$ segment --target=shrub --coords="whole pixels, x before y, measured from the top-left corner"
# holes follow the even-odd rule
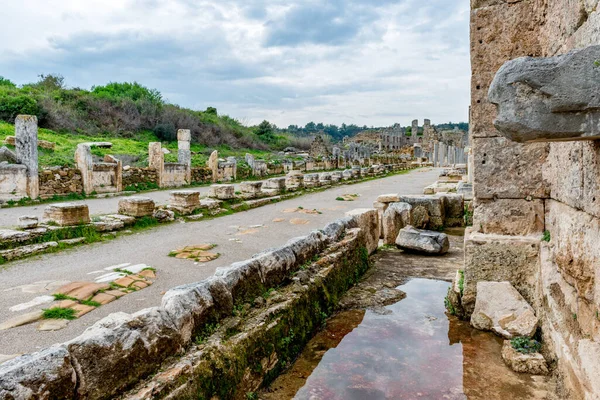
[[[0,97],[0,119],[12,123],[18,114],[38,115],[40,111],[36,100],[31,97],[21,95],[16,96],[4,96]]]
[[[153,131],[156,135],[161,141],[173,141],[177,139],[177,134],[175,126],[170,122],[162,123],[158,124],[154,127]]]

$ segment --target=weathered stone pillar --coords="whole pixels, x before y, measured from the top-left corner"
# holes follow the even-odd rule
[[[446,143],[441,142],[440,145],[440,158],[439,156],[440,167],[443,167],[447,165],[446,160],[446,153],[447,147]]]
[[[24,115],[20,115],[16,117],[15,124],[16,155],[18,164],[25,165],[27,177],[27,195],[32,199],[37,199],[39,195],[38,157],[38,121],[36,116]]]
[[[189,184],[191,183],[191,152],[190,148],[191,136],[191,131],[187,129],[179,129],[177,133],[178,143],[178,163],[181,164],[186,165],[186,183]]]
[[[439,144],[438,142],[434,142],[433,147],[433,161],[434,167],[438,167],[439,165]]]
[[[211,153],[211,155],[208,160],[207,163],[208,168],[212,171],[212,182],[214,183],[218,181],[218,151],[216,150]]]
[[[149,145],[149,157],[148,162],[150,168],[154,168],[157,172],[158,180],[157,184],[162,188],[164,184],[164,154],[162,150],[162,146],[160,142],[150,142]]]
[[[412,121],[412,125],[411,132],[413,138],[417,138],[416,137],[418,134],[418,119],[416,119]]]

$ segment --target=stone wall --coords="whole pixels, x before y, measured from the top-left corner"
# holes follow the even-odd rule
[[[56,168],[44,169],[39,174],[39,189],[41,198],[49,198],[55,196],[65,196],[74,193],[83,193],[83,182],[80,170],[75,168],[55,167]]]
[[[150,167],[144,168],[135,167],[131,167],[123,171],[123,176],[122,178],[124,191],[128,188],[139,186],[158,185],[159,183],[159,178],[158,173],[155,169]]]
[[[194,167],[191,171],[192,178],[192,183],[196,184],[203,183],[210,183],[212,180],[212,171],[207,167]]]
[[[557,371],[563,379],[567,398],[598,398],[600,394],[600,325],[598,315],[600,307],[600,291],[596,294],[596,272],[600,272],[598,248],[600,217],[600,146],[598,141],[519,143],[507,139],[494,126],[493,122],[497,115],[496,107],[488,99],[488,89],[498,69],[507,61],[521,56],[548,57],[600,42],[600,14],[596,9],[599,0],[543,0],[503,1],[473,0],[471,4],[471,37],[472,91],[470,136],[474,160],[473,176],[475,201],[474,233],[466,238],[465,293],[471,292],[465,300],[468,309],[475,297],[472,289],[477,280],[510,280],[532,304],[541,318],[547,356],[558,361]],[[536,283],[529,282],[531,273],[535,273]],[[543,231],[549,231],[544,236],[549,243],[541,242]]]

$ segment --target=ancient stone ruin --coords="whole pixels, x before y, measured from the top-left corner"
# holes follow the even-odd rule
[[[1,149],[5,161],[0,161],[0,200],[12,200],[27,197],[34,199],[39,196],[38,157],[38,134],[37,117],[21,115],[15,119],[15,140],[16,152],[14,153],[5,147]]]

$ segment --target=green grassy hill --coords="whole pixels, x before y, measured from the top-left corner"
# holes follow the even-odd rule
[[[117,137],[105,134],[94,135],[72,134],[58,133],[52,130],[40,128],[38,134],[39,140],[46,140],[56,144],[55,151],[39,148],[39,163],[40,167],[57,166],[74,166],[74,155],[77,143],[107,141],[113,143],[112,149],[92,149],[95,155],[102,156],[106,154],[121,155],[130,155],[140,159],[131,165],[147,166],[148,156],[148,143],[161,141],[153,131],[138,132],[130,137]],[[204,166],[212,150],[218,150],[221,157],[235,156],[242,157],[248,152],[254,154],[257,158],[270,159],[274,156],[269,150],[245,149],[233,149],[228,145],[211,146],[192,144],[191,148],[192,154],[192,166]],[[171,154],[165,155],[165,161],[174,163],[177,159],[177,141],[163,141],[163,146],[171,151]],[[14,136],[14,125],[0,121],[0,147],[7,136]],[[6,146],[13,149],[14,147]]]

